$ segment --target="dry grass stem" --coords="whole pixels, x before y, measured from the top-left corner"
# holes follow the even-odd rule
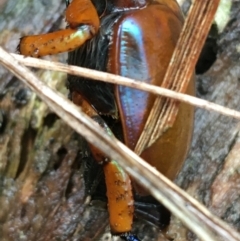
[[[186,92],[193,75],[197,61],[213,20],[220,0],[205,1],[197,0],[192,4],[186,19],[172,57],[161,85],[162,87],[182,93]],[[135,148],[136,153],[142,153],[142,151],[153,144],[162,134],[166,129],[166,127],[170,128],[173,126],[176,119],[179,108],[178,101],[160,96],[156,99],[149,115],[147,121]]]
[[[235,118],[240,120],[240,112],[202,99],[184,94],[174,91],[135,80],[128,78],[116,75],[89,69],[75,66],[70,66],[66,64],[39,59],[29,57],[25,57],[17,54],[11,54],[18,62],[24,65],[31,67],[39,68],[49,70],[58,71],[66,73],[73,75],[80,76],[97,80],[110,83],[127,86],[133,88],[139,89],[140,90],[147,91],[154,94],[159,95],[181,101],[197,107],[199,107],[210,111],[214,111],[223,115]]]

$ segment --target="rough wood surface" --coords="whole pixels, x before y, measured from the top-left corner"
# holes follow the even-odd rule
[[[107,214],[106,209],[91,208],[86,201],[85,188],[81,167],[81,138],[59,119],[31,92],[6,70],[1,67],[0,72],[1,79],[0,83],[1,100],[0,107],[1,113],[0,154],[0,234],[1,240],[7,241],[26,240],[68,240],[93,240],[107,223]],[[1,3],[0,16],[0,44],[10,52],[15,52],[20,37],[29,34],[36,34],[56,29],[61,25],[65,7],[64,1],[42,1],[19,1],[12,0]],[[36,74],[50,85],[67,95],[65,84],[66,75],[54,72],[35,70]],[[65,61],[67,57],[65,54],[52,57],[56,60]]]
[[[108,224],[106,208],[99,205],[90,206],[86,199],[84,182],[81,163],[81,138],[53,114],[48,109],[44,104],[5,69],[0,68],[0,211],[0,236],[2,241],[33,240],[95,240]],[[240,233],[240,214],[239,209],[240,201],[240,183],[239,124],[236,120],[198,109],[196,113],[195,128],[193,135],[192,149],[184,167],[177,180],[178,184],[184,189],[207,206],[211,211],[236,228]],[[239,110],[240,96],[240,75],[239,62],[240,52],[239,48],[240,2],[235,0],[232,8],[231,21],[218,39],[219,49],[217,60],[209,71],[203,75],[198,77],[197,88],[199,97]],[[19,37],[28,34],[37,34],[64,27],[62,22],[65,6],[63,1],[30,1],[0,0],[0,44],[10,52],[15,52]],[[46,71],[35,70],[36,74],[50,85],[67,95],[64,82],[67,77],[63,74]],[[169,237],[175,241],[190,240],[198,240],[195,236],[181,225],[177,219],[173,218],[168,233]],[[148,240],[165,240],[160,234],[156,234],[156,228],[139,223],[136,227],[140,236]],[[53,56],[54,60],[65,61],[66,55]]]

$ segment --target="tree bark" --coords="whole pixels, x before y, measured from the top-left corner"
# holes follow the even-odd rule
[[[0,170],[1,174],[0,185],[0,239],[5,241],[22,240],[92,240],[100,234],[107,224],[107,214],[106,209],[90,207],[86,199],[85,186],[82,171],[81,147],[82,143],[81,138],[53,113],[48,108],[43,102],[5,69],[0,68],[1,78],[0,90],[1,94],[0,111],[0,153]],[[10,0],[1,2],[0,16],[1,20],[0,41],[2,46],[10,52],[16,52],[17,45],[20,37],[29,34],[36,34],[55,30],[61,27],[64,18],[65,2],[53,1],[20,1]],[[41,79],[64,94],[68,92],[65,87],[66,74],[39,70],[34,70],[35,74]],[[67,54],[52,57],[56,61],[66,61]]]
[[[86,194],[82,163],[82,139],[54,114],[28,89],[5,69],[0,68],[0,207],[0,236],[2,241],[33,240],[99,240],[108,224],[106,206],[101,203],[90,205]],[[240,183],[239,124],[236,120],[197,108],[195,118],[195,126],[192,145],[188,158],[177,180],[177,184],[205,205],[214,213],[240,231],[240,191],[239,187]],[[239,46],[240,3],[236,1],[233,5],[231,15],[231,20],[218,39],[218,58],[208,72],[197,77],[197,89],[199,97],[239,110],[240,97],[239,70],[240,51]],[[64,27],[63,21],[64,17],[65,1],[30,1],[0,0],[0,44],[10,52],[15,52],[20,37],[29,34],[37,34],[55,30]],[[68,95],[65,86],[66,74],[39,70],[33,70],[37,75],[51,86],[56,88],[63,94]],[[173,216],[167,234],[168,240],[181,241],[198,239],[190,232]],[[135,227],[140,237],[146,240],[166,240],[156,227],[138,221]],[[56,61],[66,61],[66,54],[51,57]],[[105,233],[102,238],[107,238]]]

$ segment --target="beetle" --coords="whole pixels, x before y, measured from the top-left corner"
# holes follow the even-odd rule
[[[179,7],[175,0],[72,0],[71,2],[67,1],[66,20],[68,24],[67,29],[47,34],[22,37],[18,49],[20,53],[26,56],[40,57],[46,55],[69,51],[68,64],[76,65],[120,75],[160,86],[179,36],[184,20]],[[110,135],[114,135],[125,143],[130,149],[134,150],[146,123],[151,109],[156,98],[154,95],[127,87],[98,82],[84,78],[68,75],[68,87],[70,91],[70,97],[74,103],[78,105]],[[122,169],[116,161],[110,159],[93,146],[89,145],[95,160],[102,164],[106,180],[110,226],[112,234],[121,236],[125,240],[139,240],[136,235],[131,234],[134,210],[133,191],[139,195],[145,196],[149,193],[134,182]],[[167,177],[171,180],[175,178],[186,156],[191,139],[193,124],[193,108],[185,104],[180,104],[178,114],[174,125],[168,127],[153,144],[141,152],[141,157],[154,166]],[[194,80],[192,79],[188,87],[187,94],[194,94]]]

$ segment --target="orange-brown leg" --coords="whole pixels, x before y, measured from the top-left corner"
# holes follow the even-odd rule
[[[130,178],[126,172],[120,167],[116,161],[110,160],[100,151],[96,147],[89,145],[92,153],[96,161],[103,164],[103,168],[105,176],[107,189],[108,206],[111,231],[114,234],[125,234],[131,231],[133,219],[134,208],[134,204],[131,183]],[[96,112],[77,92],[72,92],[72,99],[74,103],[82,107],[82,110],[98,123],[109,135],[113,135],[110,129],[103,120]],[[128,234],[129,235],[124,237],[136,237]]]
[[[68,6],[66,12],[66,21],[68,22],[69,28],[55,32],[46,34],[31,36],[27,36],[22,38],[18,47],[20,53],[26,56],[39,57],[47,55],[70,51],[75,49],[81,46],[87,40],[93,37],[98,30],[100,24],[98,15],[95,8],[90,0],[73,0]]]

